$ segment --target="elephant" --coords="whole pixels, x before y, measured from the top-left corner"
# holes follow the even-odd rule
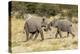
[[[28,41],[30,39],[32,39],[33,35],[36,34],[34,40],[37,38],[39,33],[40,33],[41,37],[41,40],[44,40],[44,36],[42,28],[43,27],[45,26],[41,24],[44,24],[41,22],[46,21],[42,18],[43,19],[33,18],[29,18],[29,19],[25,21],[24,26],[24,30],[26,34],[27,40]],[[29,38],[29,34],[30,32],[31,36]]]
[[[70,33],[74,38],[76,36],[72,33],[71,29],[72,25],[70,21],[68,20],[60,19],[54,20],[56,19],[53,20],[48,24],[46,29],[47,31],[52,29],[49,27],[53,27],[57,28],[57,31],[55,35],[55,37],[56,39],[59,33],[60,37],[62,37],[61,32],[61,31],[66,32],[67,32],[67,36],[68,38]]]

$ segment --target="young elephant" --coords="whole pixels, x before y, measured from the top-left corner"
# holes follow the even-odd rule
[[[34,19],[28,19],[30,20],[26,20],[24,25],[24,29],[26,33],[27,39],[27,40],[31,39],[34,34],[36,34],[34,39],[36,39],[36,37],[37,39],[39,32],[41,36],[41,40],[44,40],[44,37],[43,32],[41,27],[41,23],[38,21],[32,20]],[[29,33],[31,33],[31,36],[29,38]]]
[[[35,39],[36,39],[39,33],[40,33],[42,41],[43,40],[44,40],[43,32],[40,25],[39,25],[34,21],[29,21],[29,20],[25,22],[24,29],[26,33],[27,39],[27,40],[31,39],[34,34],[36,34]],[[29,33],[31,33],[30,39],[29,37]]]
[[[51,26],[57,28],[57,33],[55,35],[56,39],[59,33],[60,37],[62,37],[61,32],[61,31],[66,32],[67,32],[67,37],[68,37],[70,33],[73,37],[76,36],[72,33],[71,29],[72,25],[70,21],[66,20],[54,20],[50,22],[47,27],[47,31],[48,30],[52,29],[50,28]]]

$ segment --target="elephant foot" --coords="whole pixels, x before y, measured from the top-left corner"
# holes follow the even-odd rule
[[[68,35],[67,37],[69,37]]]
[[[36,40],[36,38],[32,39],[35,40]]]
[[[41,41],[45,40],[43,39],[41,40],[39,41]]]
[[[55,40],[57,37],[57,35],[55,35]]]
[[[57,39],[57,37],[54,38]]]
[[[26,40],[22,42],[28,42]]]
[[[26,42],[30,40],[28,40],[23,41]]]
[[[73,34],[72,38],[74,38],[76,36]]]
[[[61,35],[60,38],[63,38]]]

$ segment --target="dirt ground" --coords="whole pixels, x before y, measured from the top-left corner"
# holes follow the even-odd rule
[[[60,38],[58,35],[58,38],[55,38],[56,28],[52,28],[52,30],[47,32],[44,32],[44,41],[40,41],[41,39],[40,33],[37,39],[36,40],[32,40],[34,39],[34,37],[30,40],[28,42],[24,42],[26,39],[26,34],[22,33],[24,24],[24,20],[20,19],[18,19],[12,18],[11,23],[11,34],[12,32],[11,37],[12,41],[11,39],[12,47],[11,49],[13,53],[17,53],[20,52],[18,53],[23,52],[32,52],[36,51],[34,52],[39,51],[51,51],[60,50],[64,50],[77,49],[78,47],[78,33],[77,35],[78,31],[78,24],[73,24],[72,26],[72,30],[75,35],[75,36],[73,39],[71,35],[68,37],[67,38],[67,33],[65,32],[61,32],[63,37],[64,38]]]

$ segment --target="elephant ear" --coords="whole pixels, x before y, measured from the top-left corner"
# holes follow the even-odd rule
[[[26,21],[32,18],[33,17],[29,14],[25,14],[23,15],[24,17],[25,22]]]

